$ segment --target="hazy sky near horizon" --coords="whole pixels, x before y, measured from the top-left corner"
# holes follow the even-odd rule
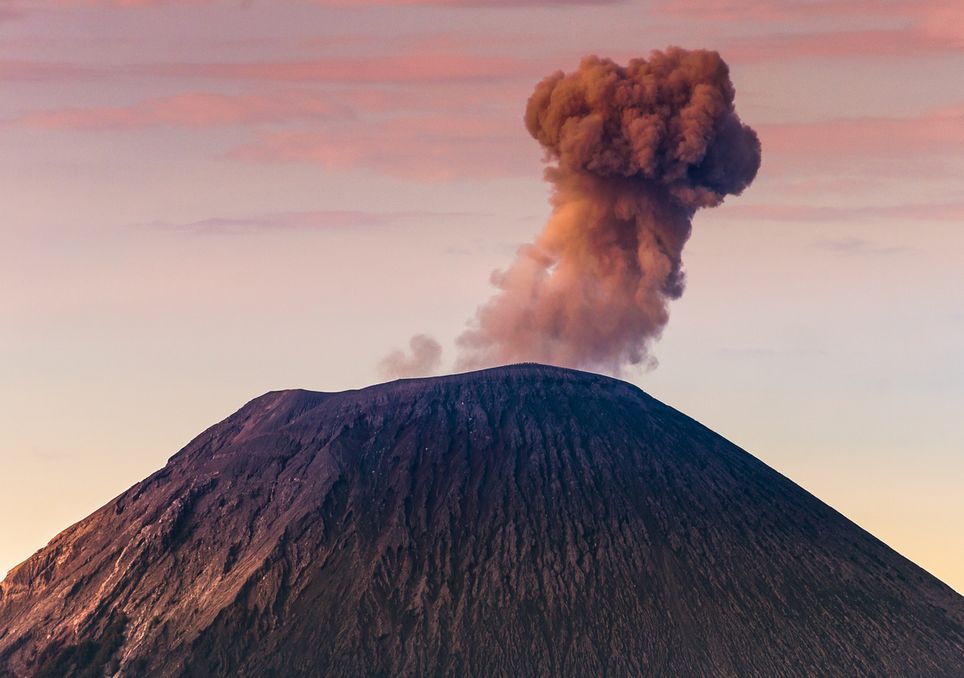
[[[490,271],[508,266],[517,247],[539,231],[550,209],[540,150],[521,123],[526,100],[536,82],[556,69],[571,70],[589,52],[623,61],[669,45],[718,49],[730,65],[739,113],[762,136],[763,163],[754,185],[719,208],[698,212],[684,257],[689,283],[655,352],[659,368],[622,375],[756,455],[952,586],[964,592],[964,15],[961,3],[906,0],[668,0],[664,2],[423,0],[0,0],[0,484],[0,574],[61,531],[160,466],[193,436],[266,390],[297,387],[332,391],[377,382],[377,361],[419,331],[440,339],[448,366],[464,323],[491,294]]]

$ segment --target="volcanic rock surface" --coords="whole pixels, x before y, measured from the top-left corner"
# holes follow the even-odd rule
[[[0,675],[165,676],[575,676],[602,675],[732,676],[964,676],[964,598],[763,463],[692,420],[621,380],[530,364],[446,377],[401,381],[343,393],[268,392],[196,438],[158,471],[63,533],[8,575],[0,587]]]

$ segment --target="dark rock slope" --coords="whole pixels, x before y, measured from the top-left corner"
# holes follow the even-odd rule
[[[455,676],[964,676],[964,598],[761,462],[692,420],[621,381],[569,370],[523,365],[448,377],[403,381],[337,394],[290,391],[268,393],[200,435],[162,469],[71,528],[9,574],[0,588],[0,673],[15,675],[301,676],[424,675]]]

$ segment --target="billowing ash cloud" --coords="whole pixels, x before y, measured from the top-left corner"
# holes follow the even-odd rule
[[[627,365],[652,364],[649,347],[667,325],[669,301],[680,297],[684,288],[682,254],[696,210],[721,204],[726,195],[739,194],[751,183],[760,165],[761,147],[756,133],[741,122],[734,108],[734,90],[727,65],[715,51],[672,48],[622,65],[594,56],[586,57],[574,73],[557,72],[539,83],[528,102],[524,121],[531,135],[542,145],[551,164],[544,173],[553,186],[552,215],[533,243],[522,246],[509,269],[493,272],[492,283],[501,290],[479,310],[457,342],[460,350],[456,368],[469,369],[525,361],[619,372]],[[392,375],[417,373],[425,356],[433,369],[438,360],[437,343],[416,348],[416,342],[432,342],[422,334],[412,339],[412,358],[395,351],[382,363]]]
[[[647,362],[650,343],[660,335],[668,319],[668,301],[680,297],[685,287],[681,253],[690,234],[692,217],[698,208],[718,206],[727,194],[739,194],[752,182],[760,163],[760,144],[756,133],[741,122],[733,107],[734,91],[726,64],[715,51],[669,49],[622,65],[594,56],[586,57],[574,73],[555,73],[539,83],[529,100],[525,116],[527,128],[555,164],[546,169],[546,178],[553,184],[552,215],[534,242],[522,247],[510,268],[493,274],[493,282],[501,291],[482,307],[458,341],[461,352],[457,366],[464,369],[522,361],[533,361],[618,372],[622,366]]]
[[[378,367],[381,375],[388,379],[427,376],[435,373],[440,365],[442,349],[439,343],[432,338],[423,334],[419,334],[412,337],[409,343],[410,353],[407,355],[399,350],[391,352],[380,362]]]

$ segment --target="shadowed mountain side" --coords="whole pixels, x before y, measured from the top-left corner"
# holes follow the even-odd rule
[[[333,676],[386,675],[960,676],[964,671],[964,598],[748,453],[627,383],[587,373],[535,365],[518,365],[453,376],[402,381],[336,394],[290,391],[267,393],[197,437],[158,471],[65,532],[12,572],[0,586],[0,675]]]

